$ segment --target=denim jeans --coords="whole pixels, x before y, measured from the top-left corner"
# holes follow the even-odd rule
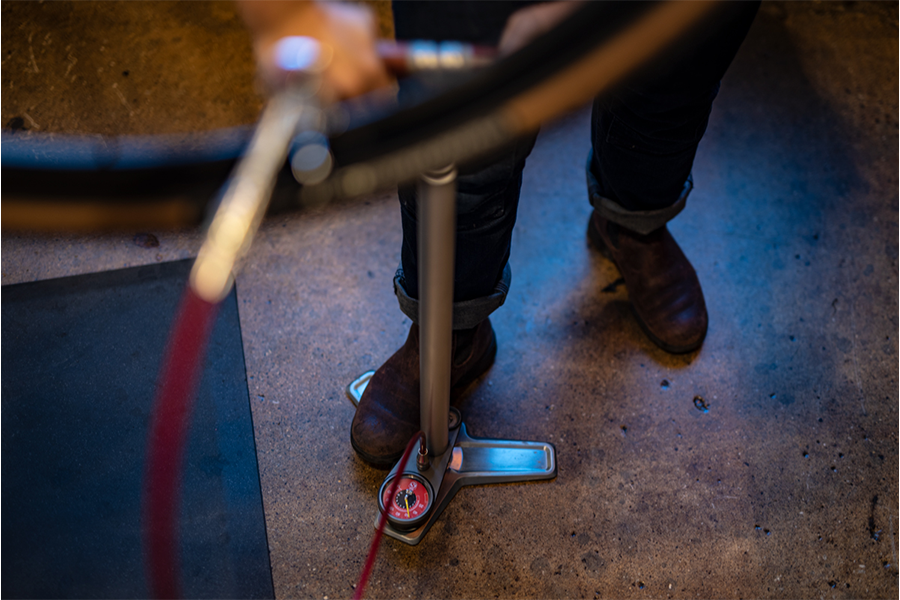
[[[586,167],[589,202],[600,215],[637,233],[648,233],[664,225],[683,209],[693,185],[691,169],[699,142],[703,137],[720,81],[744,39],[759,6],[759,1],[725,3],[727,8],[697,33],[690,47],[665,65],[631,80],[594,101],[591,122],[592,149]],[[454,282],[454,329],[472,328],[504,303],[511,277],[508,261],[524,165],[536,138],[523,139],[493,164],[473,173],[462,173],[458,179],[457,242]],[[393,4],[397,39],[450,39],[495,45],[509,15],[528,2],[399,2]],[[416,200],[414,186],[399,189],[403,238],[400,266],[393,281],[402,312],[415,322],[418,318],[417,241]]]

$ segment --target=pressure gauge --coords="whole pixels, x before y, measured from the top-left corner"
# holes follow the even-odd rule
[[[428,517],[434,498],[432,487],[426,479],[414,473],[401,473],[397,492],[390,498],[391,488],[396,474],[388,477],[382,485],[379,494],[379,506],[381,510],[386,511],[388,520],[397,530],[412,530],[422,524]]]

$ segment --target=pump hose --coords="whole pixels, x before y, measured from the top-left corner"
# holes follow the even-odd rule
[[[166,349],[160,373],[147,447],[148,451],[145,468],[143,503],[144,523],[144,548],[148,581],[152,596],[156,598],[181,598],[179,570],[178,518],[184,453],[195,391],[200,378],[208,340],[217,314],[218,304],[204,301],[187,286],[178,310]]]
[[[356,587],[353,599],[360,600],[362,597],[376,559],[380,543],[387,520],[387,512],[386,507],[381,512],[377,529],[372,541],[368,555]],[[420,431],[411,438],[398,464],[402,466],[406,464],[413,449],[416,443],[420,441],[424,437],[424,433]],[[393,498],[396,496],[402,476],[401,469],[398,469],[389,491],[388,498]]]

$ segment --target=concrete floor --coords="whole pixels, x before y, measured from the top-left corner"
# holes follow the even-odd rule
[[[686,211],[669,225],[699,273],[709,306],[710,328],[704,348],[688,356],[673,357],[652,346],[632,319],[616,269],[587,246],[584,231],[589,212],[581,169],[588,145],[586,109],[544,129],[528,165],[511,260],[515,279],[509,301],[493,318],[500,345],[496,365],[464,405],[464,419],[474,436],[550,440],[559,450],[559,478],[549,483],[464,488],[418,548],[385,541],[367,595],[382,598],[756,597],[896,598],[898,594],[898,78],[898,24],[896,3],[766,3],[725,81],[694,167],[696,187]],[[408,322],[397,309],[389,281],[399,258],[399,219],[395,193],[267,220],[236,282],[276,596],[334,598],[351,596],[372,536],[376,492],[383,475],[357,460],[347,439],[353,408],[342,388],[360,373],[378,365],[404,341]],[[247,61],[237,56],[212,84],[201,51],[183,47],[162,68],[152,59],[153,48],[230,35],[229,51],[240,47],[242,33],[225,5],[195,5],[190,17],[169,5],[138,5],[171,16],[128,37],[65,20],[67,35],[87,31],[78,52],[40,11],[69,9],[73,19],[120,16],[105,3],[27,5],[3,2],[2,123],[19,116],[25,128],[47,131],[156,132],[244,123],[258,108]],[[198,249],[197,232],[155,232],[160,247],[139,247],[130,233],[112,236],[45,237],[5,232],[2,239],[2,284],[8,284],[188,257]],[[109,71],[94,73],[114,53],[115,73],[154,91],[135,108],[124,109]],[[40,80],[73,64],[64,96]],[[174,88],[154,81],[170,68],[179,71]],[[167,103],[180,110],[178,119],[164,119]],[[171,31],[190,23],[190,36]]]

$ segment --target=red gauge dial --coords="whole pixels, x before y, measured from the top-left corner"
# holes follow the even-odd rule
[[[389,520],[396,526],[402,528],[409,528],[414,527],[421,523],[427,516],[431,506],[432,498],[431,485],[423,478],[415,474],[403,473],[401,477],[398,489],[393,498],[389,497],[394,477],[388,478],[382,486],[381,495],[381,507],[386,510]]]

